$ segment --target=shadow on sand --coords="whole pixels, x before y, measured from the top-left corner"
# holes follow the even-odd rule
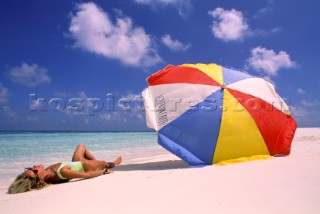
[[[165,170],[176,169],[189,168],[189,165],[183,161],[181,160],[173,160],[169,161],[165,161],[153,162],[134,164],[122,165],[118,166],[113,170],[115,171],[127,171],[146,170]]]
[[[171,160],[167,161],[151,162],[135,164],[121,165],[114,168],[114,171],[125,171],[152,170],[156,170],[154,171],[161,170],[180,169],[186,168],[190,168],[190,166],[185,162],[181,160]],[[66,181],[62,181],[58,183],[52,184],[50,185],[58,185],[82,181],[84,179],[73,179],[75,180]]]

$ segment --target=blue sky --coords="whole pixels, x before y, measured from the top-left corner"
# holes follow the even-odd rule
[[[169,64],[177,65],[185,63],[214,63],[239,69],[266,79],[274,84],[278,92],[288,103],[299,127],[314,127],[320,125],[320,102],[319,95],[320,83],[319,60],[320,16],[318,12],[319,5],[318,1],[286,0],[277,1],[223,0],[107,0],[93,1],[33,0],[25,1],[12,0],[2,2],[0,9],[0,71],[0,130],[47,130],[138,131],[149,130],[145,124],[145,116],[141,104],[140,92],[147,86],[145,78]]]

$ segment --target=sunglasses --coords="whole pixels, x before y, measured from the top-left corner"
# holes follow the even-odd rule
[[[26,170],[25,171],[29,170],[33,171],[33,172],[36,176],[38,172],[38,170],[35,170],[29,167],[24,169]]]

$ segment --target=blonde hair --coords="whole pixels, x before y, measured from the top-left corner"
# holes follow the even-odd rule
[[[46,184],[45,182],[40,182],[38,176],[34,177],[35,178],[27,176],[23,173],[19,175],[18,175],[14,181],[8,188],[8,192],[9,194],[13,194],[25,192],[30,191],[35,189],[39,189],[43,188]]]

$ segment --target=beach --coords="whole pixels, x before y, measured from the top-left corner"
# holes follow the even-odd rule
[[[138,158],[127,158],[123,156],[123,164],[115,168],[113,173],[86,180],[76,180],[65,184],[51,185],[41,190],[12,195],[6,194],[6,188],[0,189],[0,213],[7,213],[128,213],[269,213],[316,213],[320,213],[320,128],[298,128],[293,141],[290,155],[263,160],[246,162],[222,166],[215,165],[199,168],[191,168],[185,163],[159,146],[154,146]]]

